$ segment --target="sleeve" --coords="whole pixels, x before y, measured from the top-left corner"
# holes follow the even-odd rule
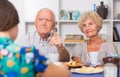
[[[36,74],[42,72],[44,72],[49,64],[50,62],[44,55],[40,54],[40,53],[36,48],[34,52],[35,56],[35,72]]]
[[[113,42],[110,42],[106,43],[106,48],[107,56],[111,55],[112,56],[116,54],[117,54],[117,49],[116,51],[115,44]]]
[[[71,56],[81,57],[83,49],[81,48],[83,48],[82,43],[78,43],[80,44],[76,44],[76,45],[73,49],[73,55]]]

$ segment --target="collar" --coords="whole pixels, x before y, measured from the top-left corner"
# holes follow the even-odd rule
[[[13,42],[13,40],[8,37],[0,37],[0,49],[3,48],[4,48],[10,44],[14,43]]]
[[[9,44],[13,43],[13,40],[8,37],[0,37],[0,44],[8,43]]]
[[[35,31],[37,39],[38,38],[39,38],[39,42],[46,42],[44,41],[48,42],[50,40],[48,39],[50,37],[50,33],[48,37],[48,38],[44,39],[42,39],[37,31]]]

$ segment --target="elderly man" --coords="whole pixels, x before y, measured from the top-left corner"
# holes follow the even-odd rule
[[[60,37],[58,35],[54,30],[54,29],[56,25],[55,19],[55,15],[52,10],[51,10],[47,8],[44,8],[40,10],[37,14],[35,22],[36,31],[35,31],[32,33],[28,33],[21,38],[15,41],[19,44],[27,46],[34,45],[36,45],[34,46],[45,55],[48,56],[48,54],[53,53],[59,53],[59,61],[68,61],[70,60],[68,51],[65,48],[62,43],[62,41]]]

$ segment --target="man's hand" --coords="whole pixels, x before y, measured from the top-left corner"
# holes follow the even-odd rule
[[[52,32],[51,33],[51,34],[49,38],[51,47],[52,45],[56,46],[59,54],[59,61],[65,61],[63,62],[68,61],[70,60],[70,56],[68,52],[64,46],[63,45],[62,40],[58,34],[54,31]]]
[[[52,34],[50,38],[49,37],[51,47],[53,45],[54,45],[58,48],[62,47],[63,46],[62,41],[62,40],[58,34],[54,31],[52,31],[52,33],[50,34]]]

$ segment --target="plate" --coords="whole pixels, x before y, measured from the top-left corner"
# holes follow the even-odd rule
[[[103,71],[103,67],[81,67],[83,68],[79,68],[71,69],[71,72],[74,73],[87,74],[91,74],[102,73]]]
[[[63,63],[60,62],[53,62],[54,64],[59,66]]]

